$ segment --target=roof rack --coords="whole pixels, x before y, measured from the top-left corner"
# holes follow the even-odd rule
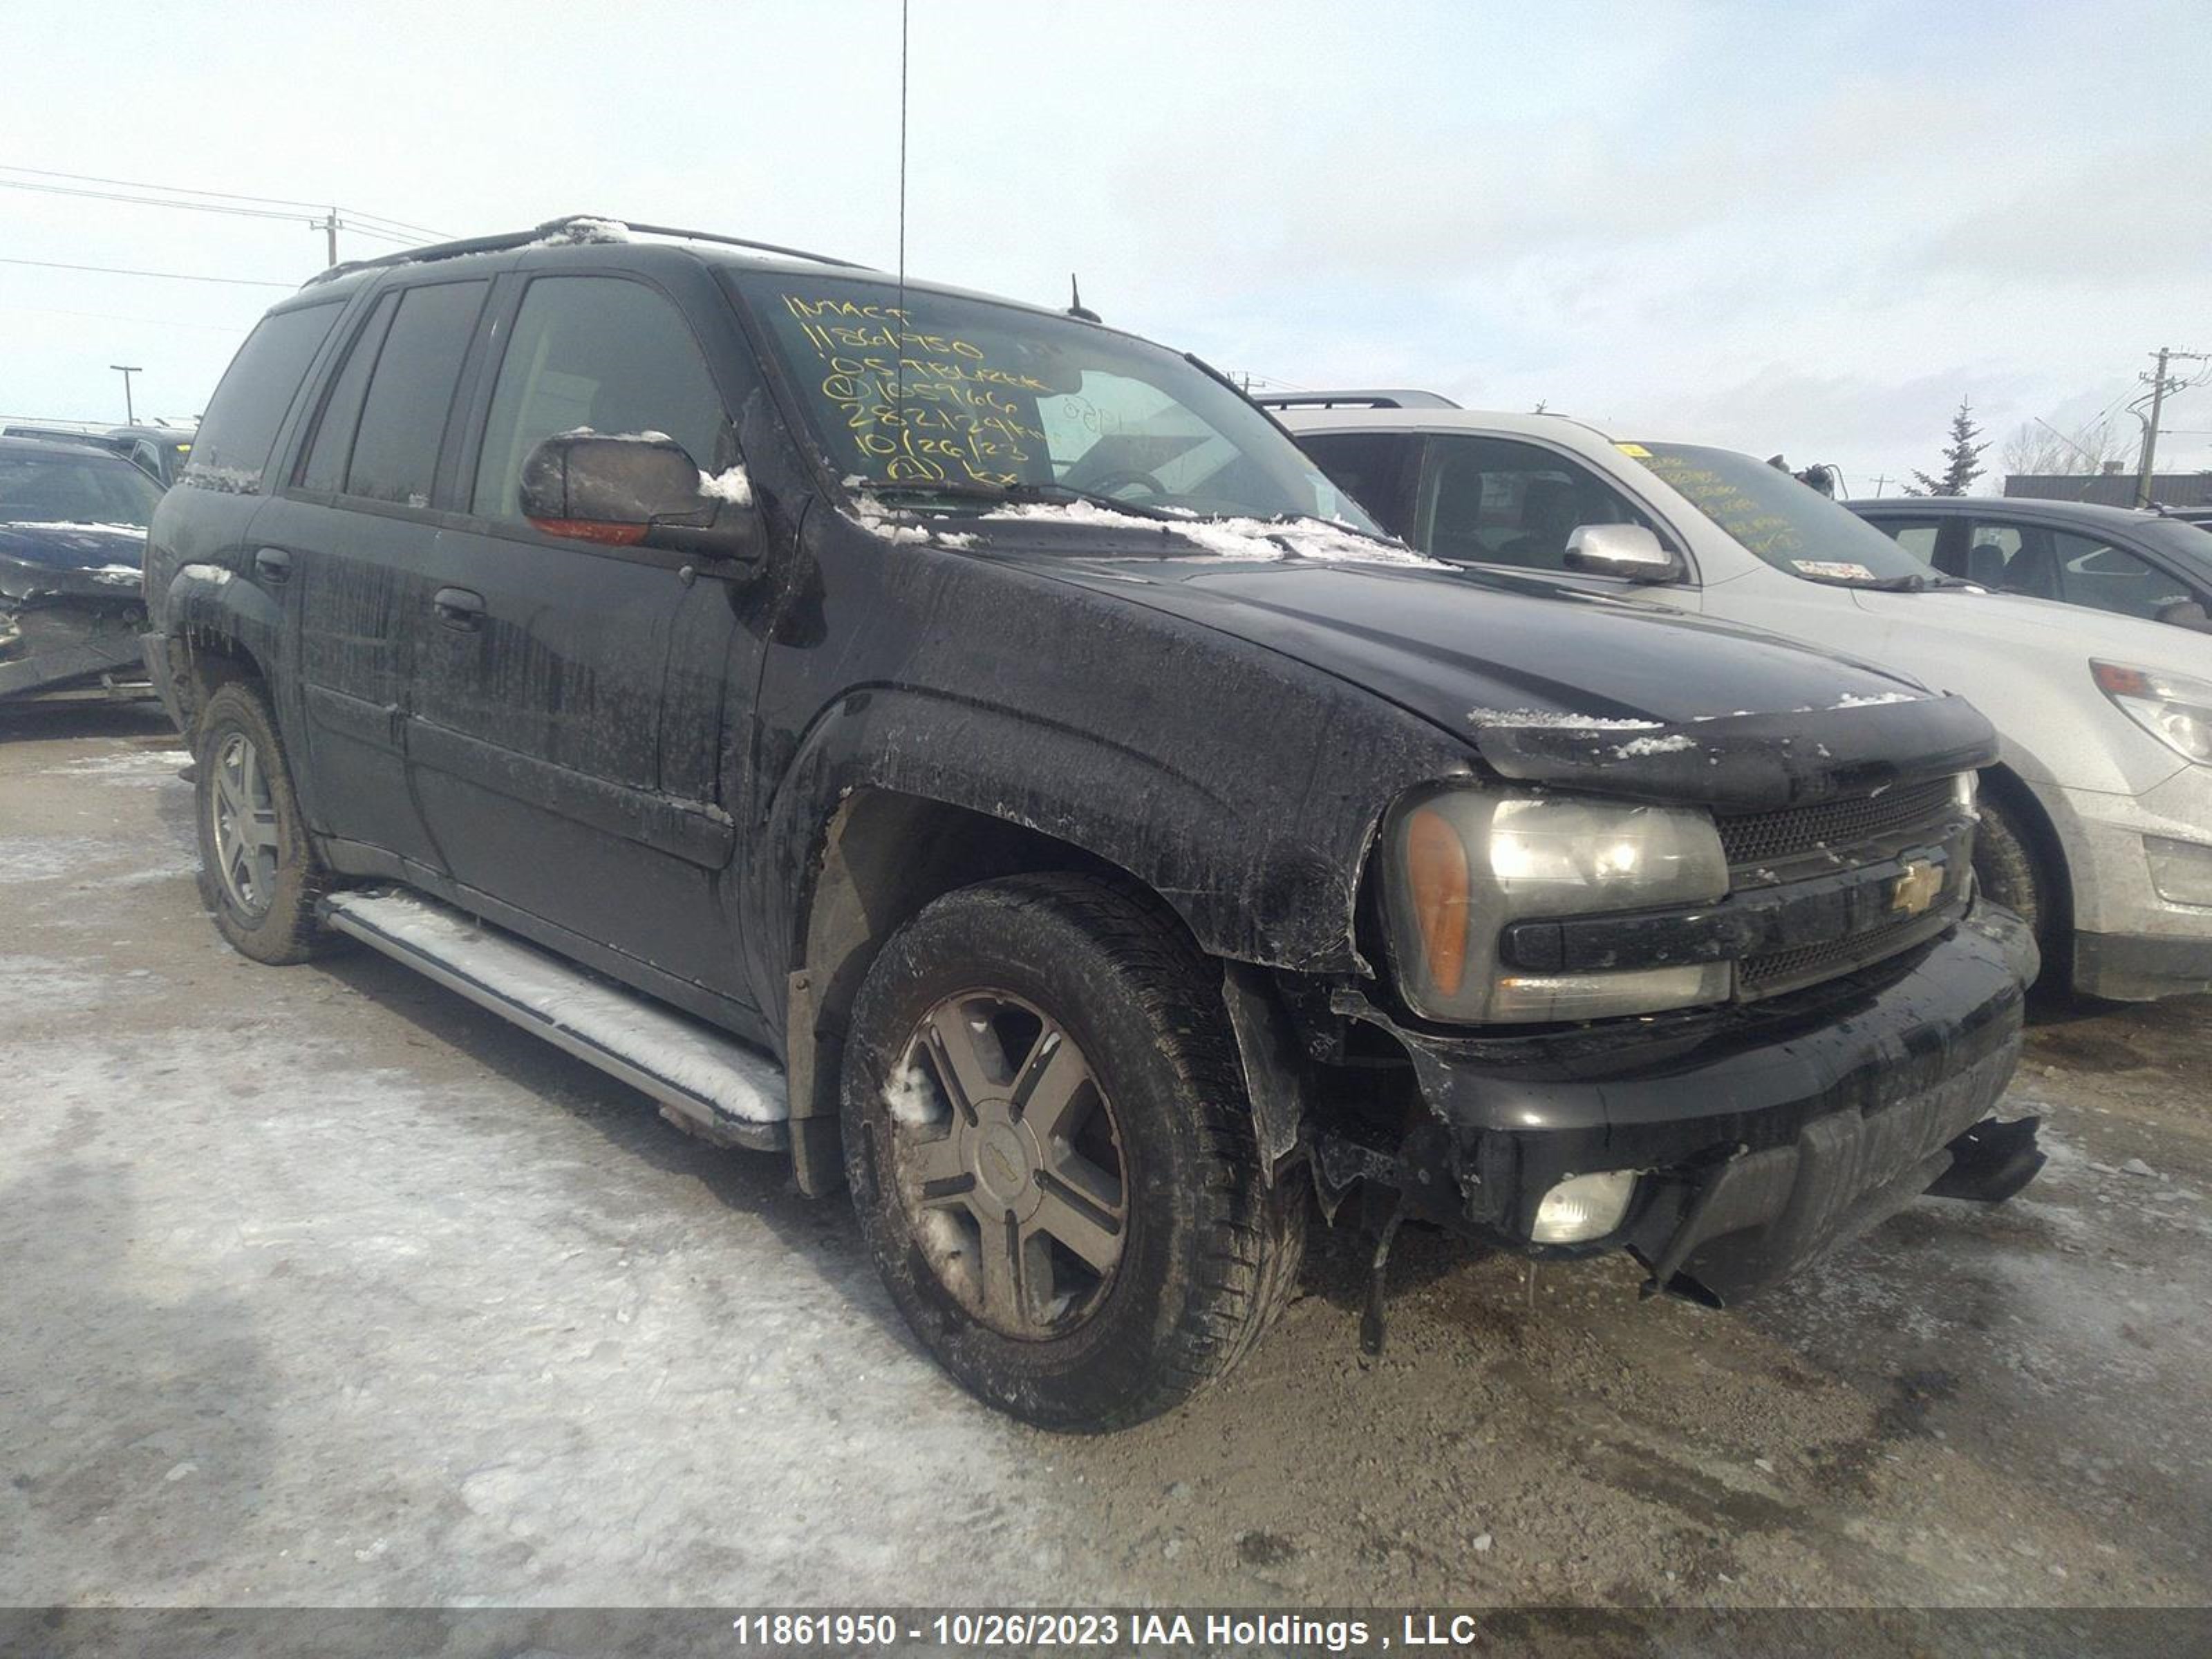
[[[1417,389],[1370,389],[1364,390],[1254,393],[1251,399],[1263,407],[1279,409],[1367,408],[1382,410],[1427,408],[1431,409],[1460,409],[1458,403],[1440,394]]]
[[[599,216],[570,215],[546,222],[532,229],[458,240],[421,246],[374,258],[341,263],[310,277],[302,287],[310,287],[356,271],[523,247],[562,236],[574,244],[620,241],[629,232],[725,245],[757,252],[857,270],[872,269],[858,262],[783,246],[714,233],[607,219]]]

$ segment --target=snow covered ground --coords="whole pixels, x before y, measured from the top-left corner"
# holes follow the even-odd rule
[[[1995,1212],[1925,1201],[1856,1250],[1741,1315],[1638,1303],[1630,1267],[1546,1271],[1532,1299],[1519,1266],[1409,1236],[1395,1255],[1390,1348],[1370,1367],[1357,1356],[1358,1255],[1325,1240],[1284,1328],[1230,1382],[1173,1419],[1105,1442],[1053,1439],[994,1417],[944,1382],[897,1324],[842,1206],[799,1199],[771,1158],[710,1150],[661,1123],[646,1099],[368,952],[280,971],[234,956],[199,913],[184,757],[146,715],[81,710],[0,720],[0,1603],[1203,1602],[2203,1602],[2212,1583],[2212,1111],[2190,1079],[2212,1023],[2204,1002],[2104,1013],[2041,1028],[2017,1091],[2056,1126],[2054,1166],[2023,1201]]]

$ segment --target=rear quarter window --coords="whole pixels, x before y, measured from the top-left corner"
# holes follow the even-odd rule
[[[341,300],[266,315],[248,337],[219,385],[196,435],[181,482],[189,485],[246,494],[260,494],[277,433],[316,355],[342,309]]]

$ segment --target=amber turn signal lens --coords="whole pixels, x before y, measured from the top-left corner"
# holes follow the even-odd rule
[[[1470,878],[1467,853],[1461,837],[1442,814],[1425,806],[1413,812],[1407,824],[1406,861],[1416,921],[1421,937],[1430,980],[1436,991],[1447,998],[1459,993],[1465,970]]]
[[[2093,676],[2101,690],[2112,696],[2154,698],[2159,695],[2151,677],[2142,670],[2103,661],[2092,661]]]

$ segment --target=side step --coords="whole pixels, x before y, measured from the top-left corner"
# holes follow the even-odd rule
[[[704,1024],[441,902],[406,890],[377,889],[342,891],[323,900],[319,911],[325,922],[660,1101],[663,1117],[716,1144],[777,1152],[788,1146],[788,1096],[783,1072],[770,1057]]]

